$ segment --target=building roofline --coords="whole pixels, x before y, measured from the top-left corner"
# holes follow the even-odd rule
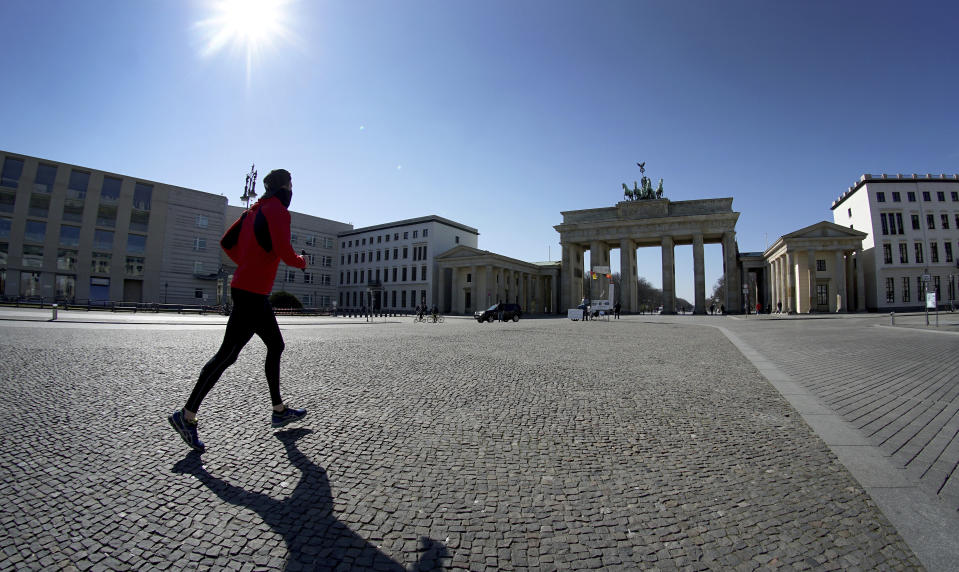
[[[832,203],[831,210],[834,210],[855,193],[859,189],[867,184],[884,183],[908,183],[931,182],[948,182],[959,183],[959,174],[955,174],[951,175],[943,174],[936,175],[930,174],[921,175],[917,174],[906,175],[900,174],[893,175],[883,174],[877,176],[870,174],[863,174],[858,181]]]
[[[479,234],[478,230],[476,229],[437,215],[428,215],[426,216],[408,219],[359,228],[355,228],[350,231],[340,232],[337,236],[341,237],[354,235],[367,232],[405,226],[409,226],[426,222],[436,222],[474,234],[478,236]]]

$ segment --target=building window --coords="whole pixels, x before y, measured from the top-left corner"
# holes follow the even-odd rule
[[[75,276],[65,275],[56,275],[55,279],[56,285],[56,298],[59,300],[75,300],[76,292],[76,280]]]
[[[937,242],[930,242],[930,253],[931,263],[939,263],[939,255],[938,246]]]
[[[919,215],[917,214],[912,214],[911,217],[912,226],[913,230],[919,230],[921,229],[920,224]]]
[[[429,237],[428,236],[429,229],[424,228],[422,232],[422,236],[425,238]]]
[[[304,284],[313,284],[314,282],[314,276],[312,272],[305,272],[304,275]]]
[[[408,247],[403,247],[403,250],[402,257],[405,261],[408,257]]]
[[[321,274],[320,277],[320,284],[326,286],[331,286],[332,284],[331,275],[327,274]]]
[[[887,235],[889,234],[888,230],[887,217],[886,213],[881,213],[880,217],[881,219],[881,231],[882,235]]]
[[[407,267],[404,266],[402,269],[402,281],[407,281],[408,270]]]
[[[322,256],[321,261],[321,266],[324,267],[332,267],[333,261],[333,257],[331,256]],[[311,256],[311,265],[312,263],[312,254]]]
[[[41,296],[40,279],[40,272],[21,272],[20,296],[35,297]]]
[[[914,245],[915,262],[918,264],[922,264],[924,260],[923,253],[923,246],[921,242],[915,242]]]
[[[141,254],[145,253],[146,245],[146,236],[141,235],[129,234],[127,237],[127,243],[126,252],[130,254]]]
[[[122,181],[123,180],[112,177],[104,177],[100,194],[101,202],[116,202],[119,198]]]
[[[290,269],[286,269],[285,273],[284,282],[291,283],[295,283],[295,275],[296,277],[295,271]]]
[[[817,306],[828,306],[828,284],[816,284],[817,298]]]
[[[91,273],[100,274],[110,274],[111,258],[112,254],[97,252],[93,252],[91,260]]]
[[[58,249],[57,254],[57,270],[61,270],[76,271],[77,266],[78,252],[77,250],[67,249]]]
[[[334,243],[333,239],[328,237],[324,237],[324,248],[329,249],[335,248],[334,247]]]
[[[117,206],[114,204],[105,204],[101,203],[98,207],[96,225],[98,226],[110,228],[115,228],[117,216]]]
[[[142,277],[144,274],[145,259],[143,257],[127,256],[126,259],[125,271],[127,276],[138,277]]]
[[[26,221],[24,236],[24,241],[31,242],[40,243],[42,244],[45,240],[46,222],[38,221],[30,221]]]
[[[385,249],[384,252],[384,260],[386,261],[390,260],[390,253],[389,249]]]
[[[403,233],[403,239],[405,240],[409,238],[409,233],[408,231]]]
[[[49,212],[50,196],[46,194],[32,193],[30,199],[28,212],[28,216],[46,218]]]
[[[900,263],[904,264],[908,264],[908,250],[907,243],[900,243],[899,246]]]
[[[949,263],[953,262],[953,255],[952,246],[951,242],[945,242],[944,245],[945,258],[945,262]]]
[[[929,191],[923,191],[922,193],[922,197],[924,202],[930,202],[931,200],[931,195]]]
[[[78,246],[79,244],[80,227],[65,225],[61,225],[60,230],[59,245],[64,246]]]
[[[16,196],[16,192],[0,192],[0,212],[13,213],[15,208]]]
[[[392,282],[396,282],[397,280],[397,268],[394,267],[392,270]]]
[[[927,228],[930,229],[935,229],[935,219],[933,214],[927,214]]]
[[[901,202],[901,196],[900,192],[896,191],[892,191],[892,198],[893,202]]]
[[[459,244],[460,242],[460,238],[457,234],[455,237],[455,244]]]
[[[471,283],[472,281],[471,277],[471,273],[467,273],[466,279],[466,283]]]
[[[398,248],[394,248],[393,251],[393,258],[394,260],[398,259]]]
[[[907,200],[910,202],[916,202],[916,196],[915,192],[910,191],[908,192],[907,193]]]
[[[884,264],[892,264],[892,250],[890,244],[883,244],[883,248]],[[818,261],[817,262],[817,271],[818,269]]]
[[[50,165],[41,163],[38,166],[34,184],[34,191],[37,192],[50,194],[52,191],[56,176],[57,168],[55,165]]]
[[[204,294],[204,292],[202,288],[199,288],[195,289],[194,297],[197,299],[205,299]]]
[[[941,228],[945,229],[949,229],[949,218],[947,214],[942,214],[941,217]]]
[[[114,231],[102,230],[97,229],[94,232],[93,248],[98,250],[111,251],[113,247],[113,243]]]
[[[940,275],[939,277],[938,275],[933,277],[934,281],[934,285],[936,297],[937,301],[941,300],[940,281]]]
[[[938,191],[937,194],[937,200],[940,202],[944,202],[945,200],[945,193],[941,191]]]
[[[851,208],[847,208],[847,214],[850,219],[852,217]]]
[[[894,286],[894,278],[888,277],[886,280],[886,303],[894,303],[895,299]]]
[[[883,192],[877,192],[876,194],[877,202],[885,202],[885,193]]]
[[[910,292],[910,277],[903,277],[903,285],[902,302],[910,302],[911,295]]]
[[[15,188],[18,187],[20,177],[21,177],[24,164],[23,160],[11,157],[6,157],[3,165],[2,174],[0,177],[0,186]]]
[[[194,261],[194,264],[193,271],[195,275],[199,275],[204,273],[204,266],[202,261]]]
[[[296,244],[298,239],[297,234],[293,233],[291,233],[291,244]]]
[[[955,226],[958,230],[959,228],[959,214],[956,214],[955,217]]]
[[[418,238],[418,232],[419,231],[415,230],[413,232],[413,237],[414,239]]]
[[[153,185],[137,182],[135,185],[133,203],[133,208],[139,210],[147,211],[151,210]]]
[[[307,235],[307,236],[305,240],[305,245],[308,246],[315,246],[316,242],[316,237],[313,235]]]
[[[416,266],[412,266],[410,270],[411,270],[411,281],[416,281],[417,279],[417,268]]]
[[[897,233],[900,234],[905,234],[905,232],[903,222],[902,213],[898,212],[896,214],[896,219],[898,227],[898,229]]]
[[[28,268],[43,268],[43,263],[44,247],[40,245],[28,245],[24,244],[22,248],[22,266]]]
[[[421,280],[426,281],[427,279],[427,268],[424,264],[424,266],[421,266]]]
[[[149,212],[145,211],[134,211],[131,212],[129,228],[130,231],[139,232],[147,232],[149,225]]]
[[[195,226],[198,228],[207,228],[209,224],[209,220],[207,215],[196,215],[195,220]]]
[[[206,251],[206,237],[194,237],[193,244],[193,251]]]

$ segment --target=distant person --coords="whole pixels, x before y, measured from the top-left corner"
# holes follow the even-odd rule
[[[621,306],[620,302],[617,302],[614,306],[614,315],[615,319],[619,319],[620,317]]]
[[[221,247],[237,265],[231,284],[233,306],[219,351],[205,364],[184,407],[168,417],[168,421],[186,443],[195,450],[203,453],[205,446],[198,436],[196,415],[202,401],[226,369],[235,362],[240,352],[255,333],[267,346],[265,371],[273,407],[271,426],[278,428],[305,417],[307,410],[286,407],[280,393],[280,361],[285,345],[268,297],[272,289],[280,260],[293,267],[305,269],[307,263],[304,257],[296,254],[291,245],[290,216],[288,209],[292,196],[292,181],[289,171],[279,169],[270,172],[264,179],[265,191],[261,199],[242,214],[221,239]]]
[[[710,305],[710,307],[709,312],[710,310],[710,315],[713,315],[715,310],[715,305],[714,303]]]

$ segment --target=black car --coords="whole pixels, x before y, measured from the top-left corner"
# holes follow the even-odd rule
[[[492,322],[498,320],[500,312],[502,312],[504,321],[511,320],[515,322],[519,321],[522,313],[519,304],[501,303],[490,307],[488,309],[475,312],[474,317],[479,322]]]

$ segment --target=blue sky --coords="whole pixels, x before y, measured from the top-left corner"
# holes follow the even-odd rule
[[[740,251],[761,251],[778,236],[831,217],[830,203],[864,173],[959,173],[958,4],[952,2],[818,1],[466,1],[362,0],[285,2],[281,7],[283,30],[259,50],[248,69],[245,46],[236,43],[209,53],[209,28],[197,24],[217,15],[216,2],[163,0],[3,0],[0,5],[4,31],[1,148],[220,194],[238,205],[245,174],[254,160],[262,176],[277,166],[294,172],[294,210],[362,226],[434,213],[480,229],[479,247],[524,260],[558,259],[560,211],[610,206],[622,199],[621,184],[641,177],[635,162],[646,161],[648,176],[665,179],[666,196],[673,201],[733,196]],[[677,247],[677,293],[692,301],[691,247]],[[659,251],[644,248],[639,255],[640,273],[656,285],[661,284]],[[718,246],[706,246],[708,290],[722,271]]]

